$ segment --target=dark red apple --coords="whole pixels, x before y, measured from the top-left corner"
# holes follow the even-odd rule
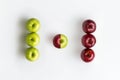
[[[81,57],[84,62],[90,62],[94,59],[95,55],[93,50],[91,49],[84,49],[81,53]]]
[[[82,43],[84,47],[89,48],[93,47],[94,46],[96,42],[96,38],[91,34],[87,34],[83,36],[82,39]]]
[[[84,21],[82,27],[83,25],[83,31],[86,33],[93,33],[96,29],[96,23],[92,20],[88,19],[90,20],[86,20]]]
[[[55,36],[53,40],[53,43],[55,47],[60,48],[60,34],[59,34]]]

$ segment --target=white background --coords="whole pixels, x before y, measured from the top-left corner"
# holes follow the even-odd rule
[[[0,80],[120,80],[120,76],[119,78],[120,72],[120,45],[119,47],[120,41],[120,9],[119,11],[120,4],[119,0],[0,0]],[[40,44],[36,47],[38,48],[40,52],[40,59],[34,62],[30,62],[26,59],[24,55],[25,43],[23,42],[26,31],[25,27],[25,23],[28,19],[33,17],[37,18],[40,20],[41,24],[41,28],[38,33],[40,35],[41,39]],[[97,40],[97,44],[92,48],[95,52],[96,55],[94,61],[90,63],[84,63],[79,56],[81,52],[84,48],[81,44],[81,38],[84,34],[82,30],[81,23],[86,19],[92,19],[96,22],[97,26],[97,31],[93,34],[95,35]],[[66,35],[68,37],[69,41],[69,42],[68,46],[64,49],[57,49],[53,46],[52,41],[53,37],[58,33],[62,33]]]

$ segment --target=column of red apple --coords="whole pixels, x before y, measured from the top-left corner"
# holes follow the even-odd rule
[[[39,57],[39,50],[36,48],[35,48],[39,43],[40,42],[40,38],[38,34],[37,33],[37,32],[39,29],[40,28],[40,24],[39,20],[35,18],[32,18],[28,20],[26,24],[26,27],[29,32],[26,37],[26,44],[30,47],[26,49],[26,55],[25,55],[27,60],[32,61],[34,61],[38,59]]]
[[[91,34],[91,33],[95,32],[96,28],[96,24],[93,20],[87,19],[89,20],[85,20],[82,25],[83,30],[86,34],[82,37],[82,43],[85,48],[81,53],[81,57],[84,62],[90,62],[94,59],[95,55],[94,51],[91,49],[89,48],[91,48],[96,44],[96,40],[95,36]]]

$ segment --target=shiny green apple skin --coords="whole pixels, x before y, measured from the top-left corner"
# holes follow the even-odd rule
[[[38,34],[36,33],[29,33],[28,35],[27,33],[26,40],[27,45],[32,46],[30,47],[34,47],[38,45],[40,41],[40,38]]]
[[[60,46],[61,48],[65,48],[67,46],[68,42],[68,41],[67,37],[63,34],[61,34],[60,37],[61,38],[61,42]]]
[[[34,18],[32,18],[28,20],[26,24],[26,27],[29,32],[37,32],[38,31],[40,27],[40,23],[38,19]]]
[[[38,49],[31,47],[29,49],[28,47],[26,51],[26,55],[25,55],[27,60],[32,61],[32,62],[37,60],[39,57],[39,53]]]

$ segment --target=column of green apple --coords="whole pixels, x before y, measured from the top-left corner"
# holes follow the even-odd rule
[[[40,27],[40,23],[38,19],[34,18],[32,18],[28,20],[26,24],[26,27],[29,32],[26,37],[26,44],[31,47],[27,48],[26,53],[26,58],[30,61],[34,61],[38,59],[39,57],[39,52],[37,48],[34,47],[38,45],[40,41],[40,37],[39,36],[36,32],[38,31]]]

